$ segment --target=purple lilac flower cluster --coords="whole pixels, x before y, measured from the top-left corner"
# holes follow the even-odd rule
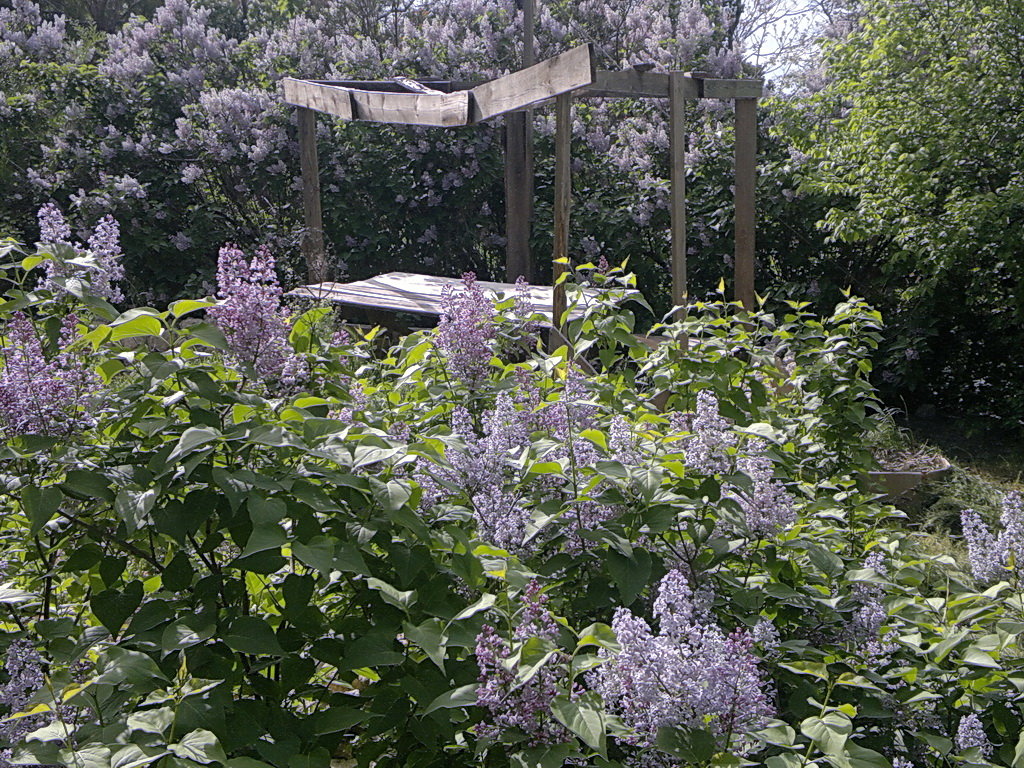
[[[975,748],[979,749],[982,758],[986,760],[992,755],[992,745],[987,736],[979,716],[975,713],[970,713],[961,717],[955,739],[956,749],[961,752]]]
[[[442,297],[442,311],[434,344],[447,357],[449,373],[473,388],[485,377],[493,354],[491,344],[497,334],[496,313],[494,304],[477,282],[474,273],[468,272],[463,275],[463,286],[460,291],[445,285]]]
[[[1004,495],[1000,519],[1002,529],[997,535],[992,532],[978,513],[972,509],[965,509],[961,514],[962,530],[967,544],[969,561],[973,577],[982,582],[990,582],[1007,573],[1007,569],[1019,579],[1024,573],[1024,501],[1018,492],[1014,491]]]
[[[483,435],[478,437],[469,411],[460,405],[454,410],[451,422],[451,433],[461,441],[462,446],[452,445],[446,451],[444,464],[418,470],[414,477],[422,489],[421,507],[428,510],[456,489],[469,495],[480,534],[486,540],[504,549],[519,551],[523,545],[530,513],[515,485],[515,478],[509,459],[526,446],[535,427],[535,420],[531,411],[517,408],[511,394],[502,393],[497,396],[494,410],[485,413],[482,419]]]
[[[42,658],[36,649],[26,640],[16,640],[8,646],[4,661],[4,669],[6,676],[6,682],[0,684],[0,704],[6,711],[0,719],[26,710],[36,692],[43,687],[44,681]],[[9,768],[12,755],[12,747],[26,735],[44,724],[43,720],[39,715],[0,722],[0,768]]]
[[[15,312],[7,324],[5,345],[0,351],[4,364],[0,379],[0,420],[9,435],[37,434],[54,436],[68,435],[96,424],[87,407],[100,387],[98,379],[73,346],[77,338],[77,316],[70,314],[64,320],[57,354],[50,358],[45,355],[39,334],[28,316],[21,312]]]
[[[731,460],[728,450],[736,445],[736,435],[732,432],[730,422],[719,414],[719,403],[715,395],[707,389],[698,393],[695,412],[689,422],[691,434],[685,442],[684,453],[687,466],[700,474],[710,475],[728,472],[731,467]]]
[[[504,731],[518,731],[527,735],[534,746],[564,742],[569,738],[568,732],[552,717],[550,707],[564,679],[564,674],[556,665],[556,657],[551,657],[525,684],[517,685],[515,672],[507,667],[505,662],[513,653],[513,645],[500,636],[492,626],[486,624],[477,638],[475,655],[479,670],[477,704],[490,712],[490,722],[476,726],[477,735],[484,738],[498,739]],[[558,639],[558,625],[546,605],[547,599],[537,581],[531,581],[523,591],[523,606],[513,633],[513,642],[524,642],[532,637],[553,643]]]
[[[589,679],[600,694],[611,711],[619,716],[635,733],[621,740],[636,747],[653,748],[660,727],[708,728],[720,738],[720,747],[742,753],[751,747],[744,737],[763,725],[774,711],[752,647],[755,639],[745,629],[726,634],[715,622],[707,610],[695,603],[691,587],[680,571],[671,571],[661,581],[653,610],[661,625],[656,635],[648,624],[623,607],[616,610],[612,625],[621,648],[617,653],[601,652],[606,661]]]
[[[260,249],[250,262],[237,246],[226,245],[220,249],[217,271],[219,304],[209,310],[209,315],[225,335],[233,356],[239,361],[251,367],[260,379],[277,381],[286,386],[294,385],[308,374],[305,361],[294,352],[288,340],[290,330],[287,313],[281,304],[282,292],[278,282],[274,259],[267,249]]]
[[[897,646],[892,640],[893,630],[883,631],[888,615],[883,599],[885,591],[883,586],[869,582],[858,582],[853,589],[853,595],[859,604],[846,631],[847,638],[859,646],[861,653],[879,663],[888,658]],[[876,549],[867,555],[863,562],[863,569],[873,570],[880,576],[884,578],[888,576],[888,569],[883,551]]]
[[[760,536],[771,535],[792,525],[797,518],[793,497],[781,482],[774,479],[774,469],[772,460],[766,454],[766,443],[759,439],[752,439],[748,444],[746,454],[737,459],[737,469],[748,476],[753,483],[750,492],[737,491],[736,495],[745,516],[747,529],[753,534]]]
[[[58,288],[54,278],[81,275],[83,269],[94,294],[116,303],[124,301],[124,295],[116,283],[124,279],[125,273],[122,261],[123,254],[120,244],[120,230],[118,222],[110,215],[103,216],[97,224],[85,247],[72,241],[71,229],[58,206],[50,202],[38,210],[40,233],[40,242],[50,245],[66,245],[73,249],[77,257],[91,257],[92,266],[84,268],[54,260],[44,261],[46,276],[39,287],[53,291]]]

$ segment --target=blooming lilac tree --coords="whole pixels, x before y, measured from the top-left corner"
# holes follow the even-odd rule
[[[233,357],[263,380],[275,380],[284,385],[292,385],[304,377],[306,370],[305,362],[295,353],[288,340],[289,331],[288,314],[281,304],[281,291],[275,269],[275,260],[267,248],[260,249],[250,262],[241,250],[232,245],[225,245],[220,251],[218,262],[218,295],[221,301],[209,310],[209,315],[223,332]]]

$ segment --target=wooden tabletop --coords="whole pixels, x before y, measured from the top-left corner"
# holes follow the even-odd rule
[[[365,280],[348,283],[328,282],[300,287],[288,293],[289,296],[334,302],[346,305],[426,315],[440,316],[442,312],[442,294],[444,286],[452,286],[458,289],[464,282],[460,279],[399,272],[391,272]],[[533,311],[542,315],[550,324],[552,311],[552,286],[529,286],[529,298]],[[496,298],[514,296],[517,289],[516,284],[477,281],[479,286]],[[598,290],[584,288],[583,300],[588,302],[596,298]],[[582,317],[585,306],[570,307],[570,319]]]

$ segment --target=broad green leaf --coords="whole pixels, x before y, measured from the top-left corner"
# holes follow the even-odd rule
[[[366,582],[370,589],[378,591],[384,601],[406,612],[416,601],[417,595],[415,590],[403,591],[377,578],[369,578]]]
[[[132,731],[156,734],[163,734],[169,729],[175,718],[174,710],[169,707],[158,708],[132,712],[127,719],[128,728]]]
[[[57,512],[63,500],[64,496],[59,487],[51,485],[40,488],[36,486],[26,486],[21,493],[22,505],[30,522],[30,534],[35,535],[50,521]]]
[[[551,703],[551,711],[561,723],[589,746],[600,754],[606,754],[604,712],[600,698],[595,692],[588,692],[573,698],[563,695],[557,696]]]
[[[196,729],[185,735],[178,743],[168,745],[168,749],[176,755],[182,758],[204,764],[218,762],[222,763],[226,762],[227,758],[216,737],[212,732],[204,729]]]
[[[234,620],[223,640],[228,647],[237,652],[249,654],[266,655],[280,655],[284,653],[274,632],[264,619],[254,616],[242,616]]]
[[[457,688],[440,695],[431,702],[422,713],[428,714],[439,709],[445,709],[467,707],[475,705],[477,700],[477,691],[480,685],[476,683],[472,683]]]

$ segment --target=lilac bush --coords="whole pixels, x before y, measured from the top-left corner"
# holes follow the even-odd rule
[[[6,718],[29,710],[32,698],[44,685],[43,661],[37,649],[27,640],[17,639],[9,644],[4,655],[3,669],[6,680],[0,684],[0,705],[6,712],[5,718],[0,722],[0,767],[11,768],[12,746],[27,734],[44,724],[45,717],[37,715],[12,719]]]
[[[25,313],[15,312],[6,325],[4,345],[0,351],[3,361],[3,369],[0,373],[0,421],[8,436],[31,434],[65,436],[92,426],[95,422],[90,407],[99,389],[99,380],[74,347],[78,339],[78,317],[73,313],[66,316],[60,335],[57,353],[49,356],[44,353],[43,342],[36,327]]]
[[[737,469],[748,476],[752,483],[751,491],[737,491],[737,498],[744,515],[748,531],[757,536],[770,536],[792,525],[797,520],[797,514],[794,504],[794,498],[774,476],[774,465],[770,457],[766,456],[766,442],[756,438],[749,441],[744,454],[737,459]]]
[[[442,309],[435,344],[446,357],[448,370],[453,377],[472,387],[485,376],[493,353],[491,346],[497,332],[494,304],[477,282],[474,273],[465,273],[463,277],[463,286],[457,290],[446,284],[442,294]]]
[[[88,281],[93,294],[113,302],[124,302],[124,295],[118,283],[125,278],[119,224],[112,216],[106,215],[99,220],[85,246],[72,240],[71,229],[59,207],[50,202],[39,209],[38,216],[41,243],[68,247],[75,258],[88,260],[87,265],[71,264],[58,255],[43,262],[46,276],[39,286],[52,291],[62,290],[53,279],[75,276],[85,277]]]
[[[706,611],[695,605],[692,590],[682,573],[674,569],[660,581],[653,615],[659,619],[660,630],[656,635],[647,623],[624,608],[617,609],[612,624],[621,650],[601,653],[608,660],[592,675],[591,682],[612,711],[620,716],[634,733],[621,740],[641,748],[654,748],[660,728],[677,726],[709,729],[717,738],[721,749],[733,748],[741,753],[752,746],[748,738],[774,714],[770,693],[752,650],[754,639],[745,629],[726,634]]]
[[[719,414],[718,400],[713,393],[707,390],[703,390],[697,394],[696,408],[689,425],[690,436],[686,440],[684,451],[687,465],[695,471],[705,475],[722,474],[728,472],[733,463],[729,449],[735,446],[737,440],[728,421]]]
[[[1000,517],[1001,529],[997,534],[993,533],[979,514],[974,509],[964,509],[961,514],[961,525],[968,552],[968,559],[972,573],[979,582],[991,582],[1002,576],[1012,576],[1019,580],[1024,570],[1024,501],[1018,491],[1012,491],[1004,495]]]
[[[220,249],[218,261],[218,295],[220,302],[209,310],[210,317],[223,332],[233,357],[250,368],[260,379],[277,381],[286,386],[294,384],[306,376],[306,363],[295,353],[288,340],[290,329],[287,312],[281,305],[281,291],[275,269],[275,259],[266,248],[258,250],[250,261],[237,246],[226,245]]]
[[[553,657],[542,664],[539,670],[526,682],[520,682],[506,663],[512,653],[513,644],[498,635],[494,627],[485,624],[476,640],[474,653],[479,672],[476,700],[478,706],[486,708],[490,716],[489,722],[476,726],[477,735],[483,738],[498,739],[505,731],[512,730],[526,734],[532,746],[563,743],[570,735],[551,715],[551,704],[564,681],[560,679],[564,674]],[[512,635],[512,643],[521,644],[533,638],[551,643],[558,640],[558,626],[546,605],[547,600],[538,581],[532,581],[523,589],[522,600],[523,606]]]

